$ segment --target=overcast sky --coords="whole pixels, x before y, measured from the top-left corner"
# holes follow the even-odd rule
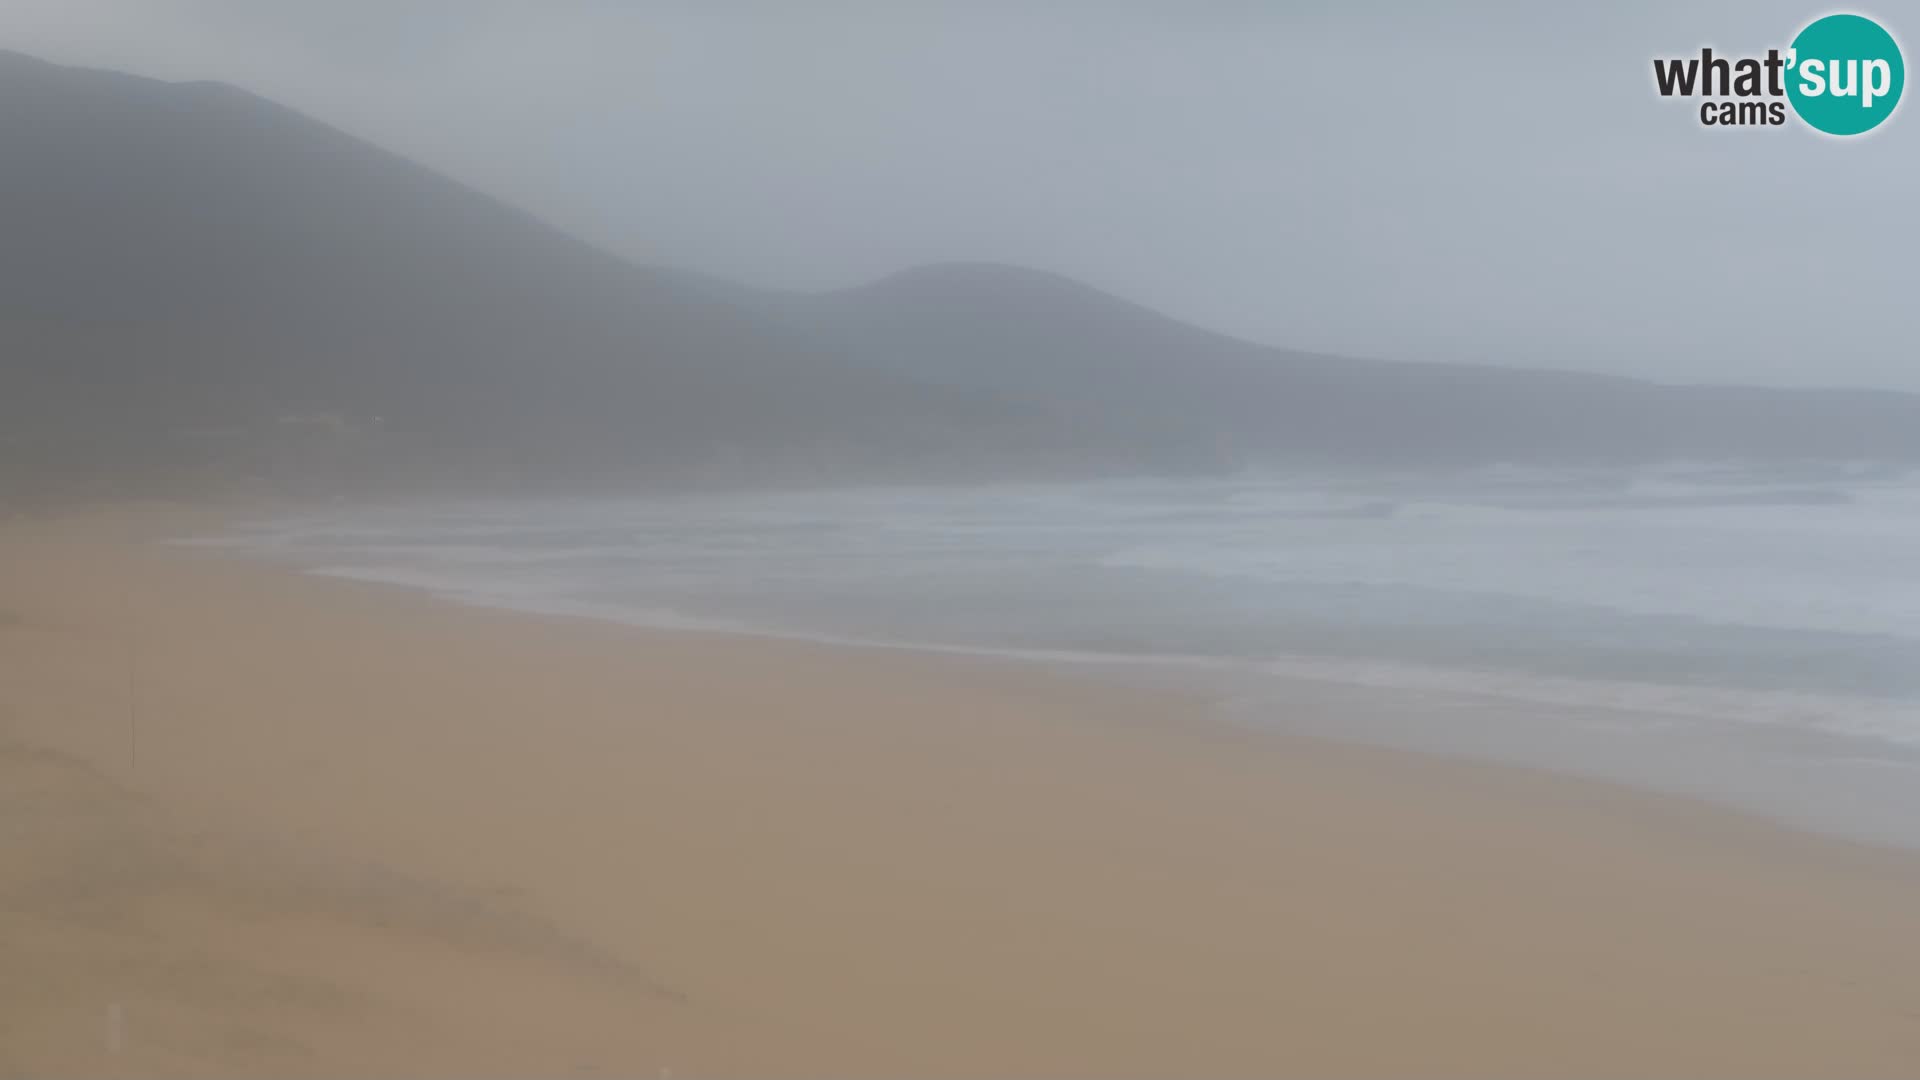
[[[1920,103],[1861,140],[1824,139],[1801,127],[1719,130],[1700,127],[1694,106],[1654,95],[1650,58],[1715,48],[1745,54],[1781,45],[1825,6],[1761,0],[1714,3],[1051,3],[570,2],[548,0],[3,0],[0,45],[64,62],[239,84],[439,168],[621,254],[772,286],[830,289],[931,260],[997,260],[1058,270],[1197,323],[1274,344],[1367,355],[1584,368],[1679,380],[1920,386],[1920,315],[1913,245],[1920,232]],[[1861,9],[1920,41],[1920,8]]]

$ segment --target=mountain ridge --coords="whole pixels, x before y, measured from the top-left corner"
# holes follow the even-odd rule
[[[0,142],[10,153],[0,177],[0,428],[14,476],[136,471],[186,485],[263,477],[332,487],[691,482],[719,478],[797,482],[1213,470],[1293,462],[1456,465],[1498,460],[1627,462],[1681,456],[1920,458],[1920,397],[1888,391],[1806,391],[1664,385],[1608,375],[1336,357],[1272,347],[1189,325],[1058,273],[989,263],[933,263],[827,293],[779,293],[625,260],[470,187],[305,115],[221,82],[164,82],[0,53]]]

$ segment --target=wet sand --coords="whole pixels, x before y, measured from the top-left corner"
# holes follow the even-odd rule
[[[984,660],[663,632],[471,609],[385,588],[327,581],[152,541],[207,524],[195,511],[108,511],[0,524],[0,1076],[1441,1075],[1911,1075],[1920,1061],[1920,865],[1913,857],[1800,834],[1725,810],[1566,777],[1253,732],[1217,722],[1206,699]]]

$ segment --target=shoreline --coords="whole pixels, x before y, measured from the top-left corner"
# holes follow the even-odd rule
[[[27,960],[0,977],[0,1073],[544,1073],[865,1075],[1266,1073],[1900,1075],[1920,1049],[1920,860],[1677,797],[1546,772],[1235,727],[1190,693],[1134,688],[995,660],[662,631],[493,610],[153,543],[154,514],[0,523],[0,766],[16,783],[27,851],[1,878],[0,943]],[[127,1026],[117,1055],[97,1038],[114,1003]]]
[[[1284,739],[1375,749],[1419,758],[1536,771],[1751,817],[1769,827],[1920,857],[1920,798],[1909,763],[1893,758],[1779,758],[1741,762],[1728,757],[1769,741],[1825,741],[1837,749],[1860,736],[1739,726],[1731,717],[1680,711],[1674,719],[1721,729],[1715,736],[1694,732],[1687,769],[1650,770],[1625,759],[1634,753],[1672,755],[1671,739],[1655,738],[1633,747],[1633,736],[1618,730],[1598,739],[1597,757],[1540,748],[1557,740],[1534,723],[1540,711],[1561,711],[1560,732],[1596,717],[1664,722],[1670,714],[1647,706],[1571,702],[1443,684],[1459,671],[1407,668],[1442,677],[1442,685],[1372,682],[1315,672],[1331,658],[1287,657],[1294,670],[1275,671],[1261,663],[1194,655],[1129,655],[883,640],[769,628],[676,615],[659,621],[556,605],[527,605],[456,595],[437,587],[280,563],[288,572],[511,617],[583,621],[644,634],[688,635],[723,642],[736,639],[802,647],[1002,664],[1061,674],[1070,679],[1183,696],[1210,721]],[[1778,791],[1817,768],[1846,773],[1851,766],[1876,796],[1873,806],[1841,814],[1819,804],[1820,790]],[[1350,723],[1359,715],[1429,712],[1437,706],[1481,725],[1471,738],[1458,731],[1417,731],[1404,722]],[[1330,703],[1342,721],[1300,724],[1285,715],[1286,707],[1304,700]],[[1773,789],[1757,794],[1734,781],[1715,791],[1698,777],[1715,771],[1762,777]],[[1920,755],[1905,743],[1887,742],[1887,754]],[[1634,689],[1660,691],[1667,687],[1635,684]],[[1825,785],[1857,795],[1861,788]]]
[[[1720,686],[1679,686],[1426,666],[1408,660],[1300,655],[1269,658],[1144,653],[1136,654],[883,639],[688,615],[664,607],[648,613],[618,605],[488,594],[480,587],[426,571],[304,563],[275,548],[255,546],[229,535],[174,538],[173,543],[318,577],[509,615],[586,620],[647,633],[677,634],[1013,664],[1131,687],[1182,692],[1206,701],[1218,721],[1290,737],[1374,747],[1430,757],[1544,771],[1755,815],[1770,824],[1920,856],[1920,747],[1873,729],[1785,726],[1753,715],[1832,706],[1842,699]],[[1845,705],[1907,717],[1911,710],[1892,701],[1856,698]],[[1442,726],[1420,722],[1437,711],[1450,717]],[[1300,703],[1316,705],[1302,723]]]

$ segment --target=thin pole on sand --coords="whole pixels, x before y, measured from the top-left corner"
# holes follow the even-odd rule
[[[128,768],[130,772],[137,771],[139,746],[139,720],[137,670],[137,645],[133,616],[133,587],[130,579],[123,589],[123,635],[125,669],[126,725]]]

